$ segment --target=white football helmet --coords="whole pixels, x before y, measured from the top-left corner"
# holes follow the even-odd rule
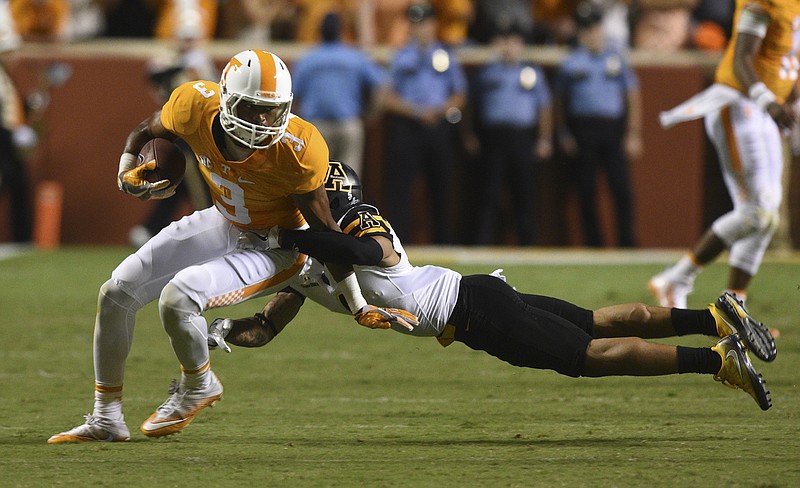
[[[239,53],[232,58],[223,70],[220,83],[220,121],[223,128],[232,138],[248,147],[255,149],[262,149],[270,147],[281,139],[288,124],[293,95],[291,89],[291,76],[284,62],[276,55],[266,51],[247,50]]]

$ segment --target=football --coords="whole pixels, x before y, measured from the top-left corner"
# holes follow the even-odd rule
[[[140,164],[145,164],[155,160],[157,169],[150,171],[145,171],[144,178],[150,182],[156,182],[165,179],[170,181],[172,185],[176,185],[180,183],[183,178],[186,167],[185,157],[181,149],[169,140],[161,138],[156,138],[147,142],[140,151],[139,158]]]

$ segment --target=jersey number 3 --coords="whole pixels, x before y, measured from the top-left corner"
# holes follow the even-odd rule
[[[244,190],[237,184],[225,179],[214,173],[210,173],[213,183],[222,189],[220,200],[215,203],[218,210],[228,219],[239,224],[249,224],[252,220],[249,215],[249,210],[245,207]],[[207,99],[215,94],[214,90],[208,90],[203,82],[198,82],[191,86]]]
[[[213,183],[223,189],[222,195],[220,197],[221,202],[217,200],[216,205],[217,209],[228,219],[239,224],[249,224],[252,220],[245,205],[244,190],[237,184],[223,178],[214,172],[210,174]]]

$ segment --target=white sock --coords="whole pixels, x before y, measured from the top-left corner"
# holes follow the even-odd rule
[[[188,389],[202,389],[208,387],[211,381],[210,366],[210,362],[206,362],[202,367],[196,370],[186,370],[182,368],[182,376],[181,383]]]
[[[95,385],[95,398],[93,415],[113,420],[118,420],[123,418],[122,409],[122,386],[116,387],[106,387],[99,385]]]
[[[685,255],[667,272],[669,274],[677,278],[681,281],[692,283],[702,270],[704,268],[695,262],[690,255]]]

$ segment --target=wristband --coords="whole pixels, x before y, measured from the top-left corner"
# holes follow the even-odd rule
[[[760,107],[764,110],[772,103],[776,101],[776,95],[762,82],[758,82],[750,86],[748,93],[749,98],[755,102]]]
[[[336,296],[342,300],[346,307],[350,309],[351,313],[355,315],[365,306],[367,305],[367,302],[361,294],[361,290],[356,277],[354,273],[348,276],[337,284],[335,292]]]
[[[119,165],[118,175],[130,170],[137,166],[138,159],[136,155],[126,152],[121,155]]]

